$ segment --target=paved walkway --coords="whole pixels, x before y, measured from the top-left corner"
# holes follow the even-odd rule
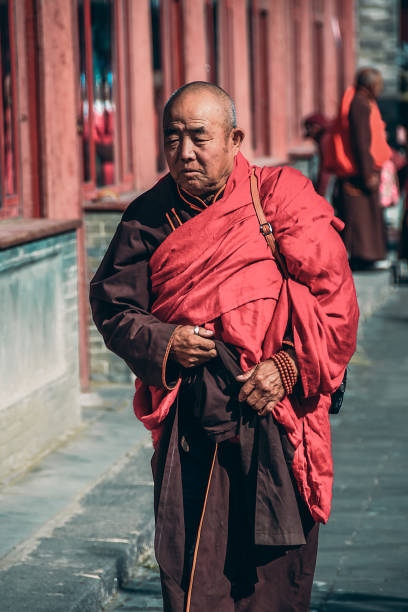
[[[107,605],[109,610],[161,610],[160,589],[151,548],[153,528],[152,509],[152,487],[149,462],[151,451],[149,437],[130,412],[130,389],[109,387],[85,396],[87,427],[57,452],[52,454],[17,482],[0,491],[0,611],[5,612],[94,612]],[[333,516],[322,530],[312,609],[321,612],[343,610],[373,611],[408,610],[407,535],[408,502],[405,496],[408,452],[405,440],[408,368],[407,344],[408,324],[408,290],[390,290],[387,273],[356,274],[356,283],[362,316],[358,350],[353,360],[347,398],[342,413],[333,419],[333,443],[336,472]],[[108,604],[119,583],[122,587],[116,598]],[[387,306],[370,317],[380,304],[385,302]]]
[[[364,316],[359,336],[359,347],[350,367],[349,384],[344,406],[340,414],[332,418],[333,448],[335,467],[335,479],[332,515],[328,524],[321,528],[318,560],[312,598],[311,612],[385,612],[408,610],[408,501],[407,492],[408,450],[406,439],[408,418],[408,288],[399,290],[390,296],[387,304],[369,319]],[[161,610],[159,575],[152,570],[139,568],[138,575],[123,588],[108,608],[109,612],[153,610]],[[357,279],[361,300],[374,288],[367,285],[368,276]]]
[[[312,609],[320,612],[408,610],[408,508],[407,485],[408,461],[407,431],[408,417],[408,289],[401,289],[363,327],[357,354],[351,365],[350,382],[343,411],[333,421],[333,451],[335,467],[335,477],[332,515],[328,524],[322,528]]]

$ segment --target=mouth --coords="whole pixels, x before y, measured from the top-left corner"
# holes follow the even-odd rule
[[[194,169],[183,169],[179,172],[182,174],[190,176],[190,175],[199,174],[199,171]]]

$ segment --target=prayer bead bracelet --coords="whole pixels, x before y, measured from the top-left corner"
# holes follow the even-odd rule
[[[297,374],[292,362],[292,361],[286,352],[283,350],[281,353],[280,357],[286,365],[287,370],[289,374],[289,381],[291,385],[291,393],[295,385],[297,380]]]
[[[294,368],[290,358],[284,350],[282,350],[272,356],[272,360],[273,360],[279,372],[282,382],[284,388],[287,395],[290,395],[292,392],[297,380],[297,375]]]
[[[273,360],[277,367],[284,387],[285,391],[288,395],[292,393],[294,386],[296,382],[295,375],[292,365],[287,357],[284,351],[282,351],[273,356]]]

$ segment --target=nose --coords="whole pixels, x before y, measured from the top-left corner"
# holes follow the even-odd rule
[[[181,160],[183,161],[187,161],[194,160],[195,158],[194,144],[191,139],[192,138],[186,137],[184,137],[181,144],[180,155]]]

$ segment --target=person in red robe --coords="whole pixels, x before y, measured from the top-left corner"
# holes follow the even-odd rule
[[[309,180],[293,168],[253,167],[239,151],[244,132],[236,126],[235,108],[230,96],[216,85],[195,81],[175,91],[164,109],[164,144],[169,173],[128,207],[105,256],[91,283],[92,316],[108,347],[122,357],[137,376],[134,411],[152,433],[155,450],[152,460],[155,489],[155,551],[161,574],[165,612],[308,610],[316,558],[319,524],[329,518],[333,472],[331,460],[329,411],[332,394],[339,386],[355,348],[358,314],[355,290],[344,246],[338,232],[343,226],[328,203],[315,192]],[[251,179],[257,182],[262,205],[290,274],[285,280],[260,230],[252,199]]]

